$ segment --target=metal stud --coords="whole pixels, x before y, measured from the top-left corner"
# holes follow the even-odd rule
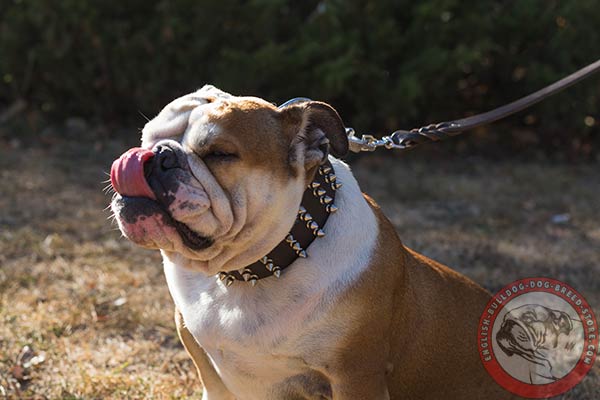
[[[338,209],[338,207],[333,204],[327,204],[325,208],[326,212],[331,213],[335,213]]]
[[[325,234],[323,230],[319,227],[318,223],[314,221],[309,221],[311,222],[307,222],[306,227],[311,230],[314,236],[317,237],[321,237],[325,236]]]
[[[307,212],[307,213],[302,214],[300,217],[301,220],[305,222],[312,221],[313,218],[312,215]]]
[[[325,182],[330,183],[332,183],[336,181],[336,179],[337,179],[335,174],[329,174],[324,177]]]
[[[329,196],[326,196],[326,195],[319,198],[319,202],[324,205],[330,204],[333,200],[334,199]]]
[[[329,174],[332,170],[332,168],[328,166],[321,166],[319,169],[319,174],[321,175],[325,175]]]
[[[234,276],[232,275],[228,275],[225,283],[227,287],[231,286],[235,281],[236,280]]]
[[[258,280],[258,276],[256,275],[252,275],[249,280],[249,281],[253,287],[255,286]]]
[[[272,260],[269,258],[265,256],[266,257],[261,258],[260,262],[264,264],[266,269],[271,272],[272,272],[275,267]],[[292,235],[287,235],[290,236]]]
[[[301,257],[306,258],[307,254],[305,250],[303,249],[302,248],[300,243],[296,240],[294,238],[292,234],[288,234],[285,240],[296,253],[297,255]]]
[[[332,182],[330,185],[331,189],[335,191],[336,190],[337,190],[342,187],[342,183],[338,182]]]
[[[321,186],[321,183],[317,182],[311,182],[308,186],[309,188],[314,189],[315,189]]]
[[[312,220],[312,216],[307,211],[304,207],[301,206],[298,212],[298,216],[301,221],[307,221]]]
[[[319,226],[317,222],[313,221],[308,221],[306,225],[307,228],[314,231],[314,230],[319,229]]]
[[[253,271],[248,268],[245,268],[241,274],[244,280],[244,281],[248,281],[251,277],[253,275]]]
[[[273,275],[277,278],[279,278],[281,274],[281,270],[280,267],[275,267],[273,270]]]
[[[314,188],[312,192],[315,197],[319,197],[325,195],[327,193],[325,189],[321,188],[316,188],[315,190]]]
[[[218,276],[221,281],[223,281],[228,277],[228,273],[224,272],[219,272]]]

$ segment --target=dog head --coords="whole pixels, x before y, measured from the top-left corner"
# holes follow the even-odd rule
[[[537,304],[527,304],[514,309],[506,314],[496,338],[499,345],[506,354],[510,356],[516,354],[532,362],[537,358],[543,358],[543,350],[556,348],[561,334],[568,336],[573,328],[573,323],[569,315],[563,311],[555,310]]]
[[[280,242],[292,226],[307,183],[311,181],[318,167],[330,154],[340,157],[348,151],[348,144],[343,123],[335,110],[325,103],[308,101],[279,108],[259,98],[233,96],[211,86],[206,86],[197,91],[174,100],[143,128],[141,149],[133,149],[116,160],[111,171],[111,180],[116,192],[111,207],[122,233],[133,242],[144,247],[160,249],[164,255],[180,264],[212,275],[222,270],[236,270],[254,262],[266,254]]]

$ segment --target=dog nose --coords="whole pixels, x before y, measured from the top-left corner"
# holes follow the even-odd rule
[[[154,160],[155,165],[158,166],[161,171],[165,171],[176,168],[181,168],[181,163],[180,165],[179,159],[176,153],[172,148],[166,145],[160,144],[155,147],[154,151],[155,155]]]

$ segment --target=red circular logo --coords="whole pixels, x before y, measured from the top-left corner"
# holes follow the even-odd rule
[[[489,301],[480,319],[478,331],[478,344],[480,357],[485,368],[498,383],[507,390],[522,397],[538,399],[556,396],[569,390],[579,383],[594,365],[598,348],[598,325],[592,309],[584,298],[570,286],[560,281],[547,278],[528,278],[513,282],[502,289]]]

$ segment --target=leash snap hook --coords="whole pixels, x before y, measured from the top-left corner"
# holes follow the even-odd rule
[[[348,137],[350,151],[357,153],[362,152],[374,152],[378,147],[383,147],[389,150],[394,149],[406,149],[412,146],[414,144],[407,141],[399,140],[399,134],[410,134],[406,131],[397,131],[389,136],[384,136],[379,139],[371,135],[365,134],[358,138],[355,136],[355,132],[353,128],[348,127],[346,130]]]
[[[346,128],[346,132],[348,137],[350,151],[357,153],[362,152],[371,152],[375,151],[378,147],[386,145],[383,141],[378,139],[371,135],[366,135],[364,134],[359,138],[355,136],[355,130],[352,128]]]

